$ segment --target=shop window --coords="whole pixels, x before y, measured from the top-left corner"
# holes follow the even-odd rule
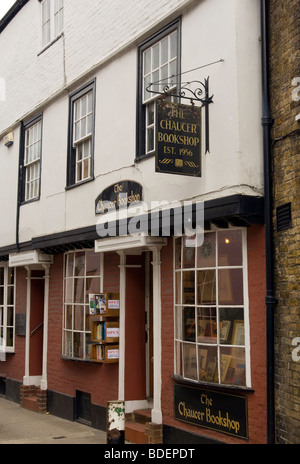
[[[140,45],[139,50],[139,67],[140,73],[139,78],[138,101],[137,130],[138,143],[137,144],[137,159],[154,154],[156,143],[155,136],[156,114],[156,101],[159,95],[154,92],[161,92],[167,88],[170,94],[170,99],[172,99],[172,92],[174,92],[180,78],[180,21],[178,20],[173,23]],[[151,87],[151,92],[147,91],[148,84],[153,84]]]
[[[226,385],[250,386],[248,327],[247,282],[245,250],[246,246],[246,231],[241,229],[228,229],[209,232],[205,233],[203,244],[199,247],[190,247],[185,237],[175,239],[174,253],[175,293],[175,342],[176,370],[175,374],[192,381]]]
[[[101,293],[102,283],[102,276],[101,255],[92,251],[79,251],[65,254],[64,271],[64,308],[63,331],[63,355],[68,358],[83,359],[91,359],[91,332],[88,324],[89,306],[89,294]]]
[[[71,187],[93,179],[94,163],[94,128],[95,104],[94,100],[95,96],[95,82],[93,82],[74,94],[70,98],[70,110],[69,133],[68,169],[67,174],[67,186]]]
[[[15,326],[15,269],[11,268],[6,265],[0,267],[0,354],[14,352]]]

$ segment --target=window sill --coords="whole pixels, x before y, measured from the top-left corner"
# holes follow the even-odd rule
[[[65,187],[65,190],[70,190],[77,187],[84,185],[95,180],[94,176],[93,178],[92,176],[91,178],[84,180],[74,184],[71,184]]]
[[[186,385],[201,389],[202,388],[213,389],[218,391],[222,391],[226,390],[243,392],[248,393],[253,393],[255,390],[249,387],[242,386],[236,385],[229,385],[221,384],[223,385],[213,383],[205,382],[198,382],[186,379],[174,374],[172,374],[171,377],[175,382]]]
[[[63,361],[67,361],[79,363],[84,363],[97,365],[101,365],[102,364],[94,360],[75,358],[69,357],[62,355],[60,357]]]
[[[145,160],[155,157],[155,152],[153,152],[149,154],[145,154],[135,158],[134,162],[137,163],[138,163]]]
[[[40,194],[38,197],[27,200],[22,201],[20,204],[20,206],[22,206],[34,203],[40,201]]]
[[[39,57],[41,55],[47,50],[55,43],[61,38],[63,37],[64,33],[59,34],[55,39],[54,39],[42,48],[42,50],[36,55]]]

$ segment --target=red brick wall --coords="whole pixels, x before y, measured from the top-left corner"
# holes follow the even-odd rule
[[[174,371],[174,348],[173,344],[174,336],[173,301],[173,256],[172,241],[170,240],[168,246],[162,250],[162,399],[163,423],[181,429],[229,443],[266,443],[266,352],[265,295],[265,263],[264,240],[264,226],[253,226],[248,229],[248,270],[249,292],[250,333],[251,347],[251,376],[254,393],[248,393],[248,410],[249,442],[205,429],[181,423],[174,419],[173,390],[173,381],[171,377]]]

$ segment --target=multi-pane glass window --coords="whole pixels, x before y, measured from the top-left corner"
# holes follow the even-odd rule
[[[93,122],[93,92],[91,91],[74,102],[73,140],[73,144],[76,149],[76,183],[91,177],[92,142]]]
[[[245,247],[246,231],[241,229],[228,229],[209,232],[205,233],[203,244],[199,247],[190,246],[185,237],[175,239],[175,275],[175,336],[176,374],[186,379],[199,382],[207,382],[216,384],[250,386],[248,327],[247,285]]]
[[[44,47],[60,35],[63,31],[63,0],[43,0],[42,3],[42,46]]]
[[[63,355],[69,358],[90,359],[91,357],[90,343],[91,333],[88,325],[89,303],[89,294],[101,293],[102,278],[101,259],[101,255],[92,251],[79,251],[65,254],[64,273],[64,308],[63,331]]]
[[[180,37],[179,26],[179,21],[170,26],[170,27],[140,46],[141,75],[140,94],[139,122],[140,140],[138,149],[139,151],[138,156],[141,156],[153,153],[155,149],[156,100],[159,95],[157,92],[161,93],[167,90],[172,100],[172,92],[174,92],[179,79],[179,68],[180,64],[179,49],[180,49],[179,42]]]
[[[0,350],[5,350],[5,352],[13,352],[14,348],[15,314],[15,270],[7,266],[0,266]]]
[[[33,124],[25,130],[25,150],[24,157],[25,179],[25,201],[33,200],[39,197],[40,193],[40,162],[41,158],[42,136],[42,123],[40,119],[39,121]]]
[[[175,88],[177,79],[178,69],[177,71],[178,55],[177,47],[178,43],[177,30],[176,30],[165,37],[143,52],[143,104],[146,105],[146,154],[152,152],[155,148],[155,102],[153,102],[154,94],[149,92],[147,88],[151,82],[151,90],[155,92],[162,92],[164,88],[168,87],[170,91]]]
[[[95,80],[70,96],[70,102],[69,142],[68,159],[68,173],[67,182],[68,186],[73,186],[89,180],[93,178],[94,154],[94,138],[95,116]]]

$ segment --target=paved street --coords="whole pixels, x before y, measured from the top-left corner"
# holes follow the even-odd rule
[[[20,444],[106,444],[106,433],[76,422],[71,422],[49,415],[43,415],[23,409],[19,405],[0,397],[0,445],[5,444],[11,445]]]

